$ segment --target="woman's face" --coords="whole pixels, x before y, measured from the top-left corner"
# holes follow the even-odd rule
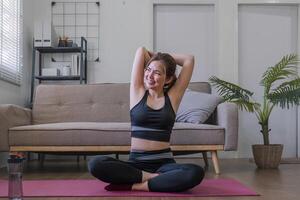
[[[158,61],[153,61],[145,68],[144,75],[144,79],[145,87],[149,89],[163,89],[164,85],[165,85],[166,77],[165,67],[162,62]]]

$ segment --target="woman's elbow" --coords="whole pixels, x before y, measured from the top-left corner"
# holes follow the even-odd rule
[[[144,47],[142,46],[140,47],[138,47],[136,51],[136,52],[140,52],[143,51]]]
[[[188,65],[193,66],[194,66],[194,64],[195,60],[194,55],[188,55],[187,57],[187,61]]]
[[[140,56],[144,55],[145,51],[146,51],[145,47],[141,46],[142,47],[138,47],[135,54],[136,56]]]
[[[195,59],[194,55],[188,55],[188,60],[189,58],[190,62],[194,63]]]

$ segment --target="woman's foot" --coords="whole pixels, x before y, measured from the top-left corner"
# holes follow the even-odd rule
[[[148,182],[147,180],[146,182],[140,183],[136,183],[132,185],[132,190],[143,191],[149,191]]]
[[[147,182],[132,184],[134,185],[120,184],[110,184],[106,186],[105,185],[105,190],[110,191],[129,191],[133,190],[144,191],[149,191],[148,185],[148,181],[145,181]]]
[[[142,170],[143,176],[142,183],[136,183],[132,185],[132,190],[145,191],[149,191],[148,183],[148,179],[149,180],[159,175],[158,173],[151,173],[143,171]]]
[[[136,183],[132,185],[130,184],[110,184],[104,187],[108,191],[127,191],[134,190],[145,191],[149,191],[148,184],[148,180],[149,180],[159,175],[158,173],[151,173],[143,171],[142,172],[143,176],[142,177],[142,183]]]
[[[142,172],[143,176],[142,174],[142,182],[145,182],[159,175],[158,173],[151,173],[143,171]]]
[[[110,191],[128,191],[132,190],[132,186],[134,185],[128,184],[110,184],[106,186],[105,185],[105,190]]]

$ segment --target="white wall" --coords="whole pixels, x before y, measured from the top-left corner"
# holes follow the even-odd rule
[[[203,5],[199,4],[197,5],[156,5],[154,8],[154,50],[162,52],[184,52],[195,56],[195,65],[191,81],[207,81],[209,77],[217,73],[216,61],[217,61],[215,54],[216,50],[216,30],[215,7],[213,4],[209,5]]]
[[[23,77],[21,86],[17,86],[0,80],[0,104],[15,104],[23,106],[27,105],[29,101],[30,82],[31,66],[32,37],[33,23],[33,15],[32,0],[24,0],[23,7],[23,17],[24,22],[23,29],[24,36],[23,45],[24,49],[23,50]],[[0,167],[5,165],[7,153],[0,153]]]

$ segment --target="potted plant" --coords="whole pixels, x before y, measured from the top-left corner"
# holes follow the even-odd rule
[[[209,81],[218,91],[219,95],[223,97],[224,101],[235,103],[241,110],[245,110],[249,112],[255,113],[261,128],[260,132],[262,133],[263,139],[263,144],[252,145],[252,151],[256,165],[260,168],[277,168],[280,163],[283,148],[283,144],[270,144],[269,135],[271,129],[269,129],[269,118],[274,107],[279,105],[282,108],[288,108],[294,105],[299,105],[300,101],[300,79],[297,73],[297,56],[294,54],[290,54],[285,56],[274,66],[268,68],[262,76],[262,79],[260,83],[264,88],[263,98],[263,102],[259,103],[252,98],[253,92],[252,92],[237,85],[220,79],[214,76],[210,77]]]

